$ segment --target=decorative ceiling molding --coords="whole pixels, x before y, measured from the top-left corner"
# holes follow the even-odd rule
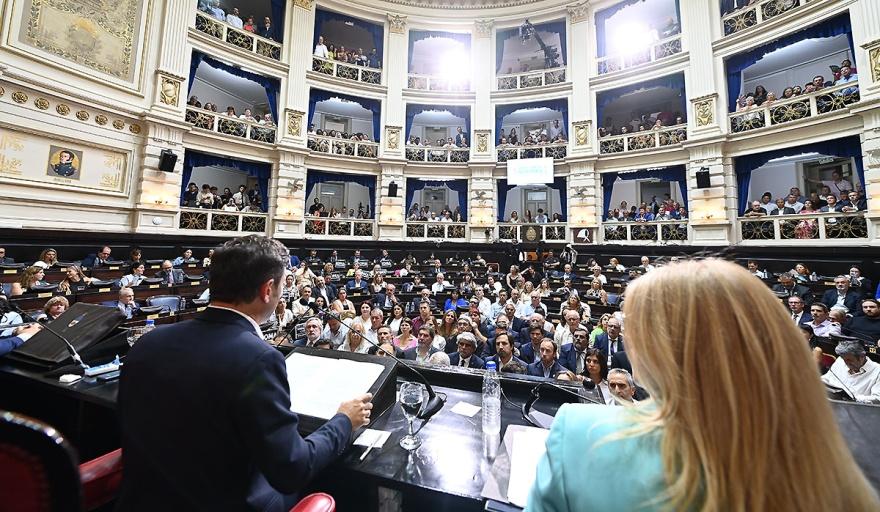
[[[572,23],[577,23],[588,20],[589,1],[584,1],[584,2],[572,5],[567,6],[568,14]]]
[[[475,21],[475,36],[481,38],[487,38],[491,37],[494,20],[490,19],[479,19]]]
[[[542,0],[384,0],[390,3],[412,7],[427,8],[436,8],[462,10],[475,9],[493,9],[520,6],[539,3]]]
[[[406,32],[407,17],[399,15],[391,14],[387,14],[388,18],[390,27],[390,32],[398,34],[405,34]]]

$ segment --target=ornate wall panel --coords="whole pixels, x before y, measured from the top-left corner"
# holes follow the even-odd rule
[[[130,156],[129,152],[83,144],[58,138],[54,139],[44,135],[40,135],[0,128],[0,181],[25,182],[20,184],[35,184],[77,192],[104,192],[118,195],[127,193]]]
[[[141,56],[144,30],[151,0],[14,0],[12,27],[8,44],[13,47],[68,70],[76,70],[95,78],[138,90],[143,73]]]

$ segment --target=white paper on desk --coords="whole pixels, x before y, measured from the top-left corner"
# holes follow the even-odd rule
[[[381,448],[391,435],[392,432],[373,429],[365,429],[358,438],[354,441],[354,445],[378,448]]]
[[[481,410],[481,406],[477,406],[464,402],[459,401],[455,406],[451,408],[451,412],[462,415],[468,417],[473,417]]]
[[[546,450],[546,440],[549,430],[530,427],[516,432],[514,436],[512,446],[510,474],[507,496],[510,503],[520,507],[525,507],[528,495],[532,487],[535,477],[538,463]]]
[[[286,364],[291,396],[291,410],[297,413],[324,419],[329,419],[335,415],[341,403],[356,397],[367,392],[384,370],[384,366],[378,364],[295,353],[286,359]]]

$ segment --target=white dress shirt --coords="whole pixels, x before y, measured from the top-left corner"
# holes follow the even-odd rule
[[[316,44],[314,51],[314,56],[325,59],[329,59],[329,53],[326,45],[322,44]]]
[[[226,22],[236,28],[241,29],[243,28],[243,23],[242,19],[234,14],[230,13],[226,15]]]
[[[868,403],[880,403],[880,365],[869,358],[859,372],[852,374],[842,358],[838,357],[829,370],[820,378],[828,385],[838,389],[842,389],[853,397],[857,402]]]
[[[813,322],[808,323],[813,329],[814,335],[820,337],[827,337],[833,335],[841,335],[841,329],[840,324],[827,319],[817,325]]]

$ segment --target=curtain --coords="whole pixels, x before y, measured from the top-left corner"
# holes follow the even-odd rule
[[[445,186],[458,194],[458,206],[461,212],[463,222],[467,220],[467,205],[468,183],[468,179],[459,179],[436,181],[432,181],[415,178],[407,178],[406,185],[406,209],[405,213],[408,217],[409,210],[412,206],[414,197],[416,192],[427,187],[440,187]]]
[[[190,65],[188,85],[188,96],[194,84],[194,80],[197,70],[203,59],[204,55],[203,53],[197,51],[193,51]]]
[[[332,35],[328,36],[323,33],[324,24],[330,22],[335,21],[349,24],[368,32],[372,39],[372,45],[377,51],[380,61],[384,63],[383,57],[384,45],[384,26],[342,14],[317,8],[315,12],[315,28],[313,36],[313,49],[317,44],[319,36],[325,35],[325,44],[332,42]],[[365,52],[368,56],[372,48],[364,48]]]
[[[280,83],[277,79],[264,77],[264,76],[246,71],[234,66],[222,62],[200,52],[193,50],[193,62],[195,62],[197,57],[206,64],[216,69],[219,69],[235,76],[252,81],[264,87],[272,115],[277,125],[278,119],[277,98],[280,88]],[[191,66],[190,74],[193,78],[195,74],[195,69]]]
[[[343,174],[326,172],[308,169],[307,174],[305,196],[307,200],[317,184],[328,182],[341,182],[358,184],[368,188],[370,213],[369,218],[375,218],[376,208],[376,177],[374,176],[355,174]],[[351,210],[353,205],[347,205]]]
[[[509,185],[506,179],[498,179],[496,183],[497,185],[497,201],[498,207],[497,218],[498,222],[505,222],[509,219],[504,219],[504,212],[505,214],[507,196],[508,192],[512,190],[516,185]]]
[[[191,178],[193,167],[212,166],[220,166],[232,168],[247,172],[248,176],[257,178],[260,191],[262,208],[264,212],[268,211],[269,196],[268,192],[269,182],[272,172],[272,165],[267,163],[261,163],[239,160],[235,160],[223,157],[194,151],[186,150],[184,155],[183,174],[183,180],[181,186],[181,198],[185,192]]]
[[[633,93],[638,91],[651,89],[659,87],[663,87],[679,91],[680,105],[680,110],[683,118],[687,110],[687,104],[685,88],[685,78],[683,73],[676,74],[662,77],[629,85],[606,91],[597,94],[597,123],[603,123],[605,118],[604,113],[605,109],[612,103],[624,95]]]
[[[567,53],[566,22],[564,19],[558,21],[548,22],[534,25],[537,32],[547,32],[559,34],[560,40],[560,61],[562,65],[566,65]],[[501,74],[501,67],[503,59],[504,43],[507,39],[520,36],[519,27],[508,29],[496,32],[496,73]]]
[[[827,38],[846,34],[849,42],[850,51],[854,56],[854,47],[849,14],[848,11],[813,26],[780,38],[744,53],[733,55],[725,61],[728,91],[729,111],[733,112],[736,108],[736,101],[741,92],[742,82],[742,73],[745,69],[759,61],[769,53],[806,39]]]
[[[319,89],[312,88],[310,92],[308,116],[308,123],[312,125],[312,120],[314,115],[317,103],[333,98],[337,98],[357,103],[366,109],[371,111],[372,115],[373,136],[372,140],[376,142],[380,141],[381,129],[381,101],[373,99],[351,96],[340,93],[326,91]]]
[[[503,118],[516,111],[522,109],[540,108],[545,107],[561,113],[563,118],[562,126],[567,139],[569,135],[568,118],[568,102],[566,98],[561,99],[545,100],[528,103],[508,104],[497,104],[495,107],[495,137],[497,142],[503,123]]]
[[[464,119],[464,132],[468,138],[468,145],[471,145],[470,128],[470,106],[466,105],[438,105],[410,104],[408,103],[406,107],[405,134],[405,140],[408,140],[410,135],[415,116],[427,111],[446,111],[457,117]]]
[[[611,208],[611,198],[614,184],[618,179],[623,180],[641,180],[654,178],[667,182],[678,182],[682,199],[682,203],[687,209],[688,194],[687,173],[687,169],[685,165],[678,165],[657,169],[653,169],[624,172],[616,172],[602,173],[603,203],[603,207],[602,218],[606,218],[608,212]]]
[[[436,31],[409,30],[408,49],[409,60],[408,67],[408,71],[412,72],[413,59],[414,55],[414,44],[421,40],[431,38],[446,38],[463,44],[469,53],[470,49],[471,33],[463,33]]]
[[[286,0],[270,0],[271,4],[271,16],[273,31],[273,35],[272,37],[276,42],[283,43],[284,33]]]
[[[817,153],[821,155],[854,159],[857,176],[862,186],[862,190],[866,193],[864,169],[861,144],[859,135],[852,136],[772,151],[736,157],[734,163],[737,176],[738,204],[740,212],[744,213],[747,209],[749,204],[749,188],[751,173],[774,159],[811,153]]]

